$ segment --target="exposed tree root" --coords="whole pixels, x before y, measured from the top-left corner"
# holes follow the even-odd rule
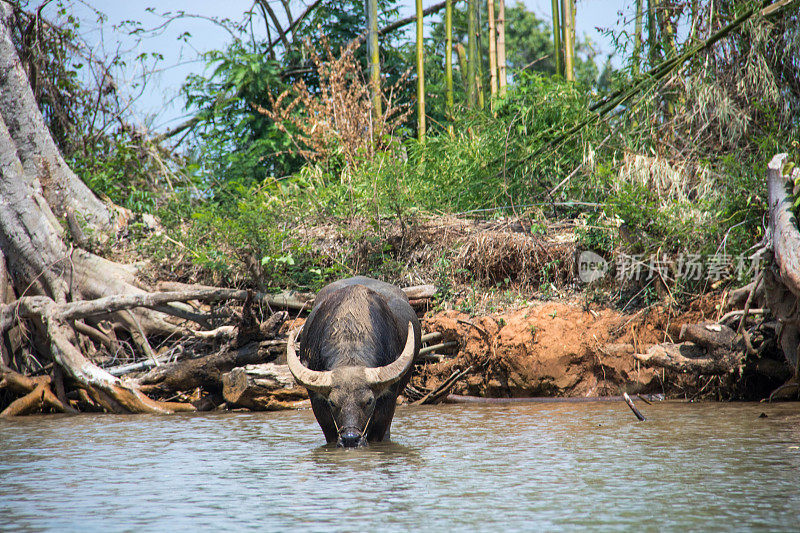
[[[247,297],[247,292],[221,289],[212,290],[204,289],[177,293],[149,293],[101,298],[96,300],[62,303],[57,303],[49,297],[41,296],[23,297],[11,304],[0,306],[0,333],[4,333],[16,321],[22,319],[32,319],[41,326],[49,341],[50,352],[54,360],[64,371],[66,375],[87,391],[90,398],[105,409],[115,413],[167,413],[179,411],[190,411],[196,409],[191,404],[159,402],[149,398],[133,384],[116,377],[87,360],[76,347],[72,340],[72,332],[67,321],[81,319],[100,314],[105,315],[135,307],[153,307],[174,301],[201,300],[212,300],[225,298],[242,299]],[[15,411],[24,412],[36,407],[35,395],[15,406]],[[49,395],[42,391],[42,397],[55,397],[48,387]]]
[[[0,366],[0,389],[6,389],[17,394],[25,394],[20,398],[14,401],[1,412],[0,416],[17,416],[41,411],[47,407],[57,412],[73,413],[77,412],[74,408],[59,399],[51,390],[51,378],[47,376],[41,376],[33,378],[22,375],[4,366]]]

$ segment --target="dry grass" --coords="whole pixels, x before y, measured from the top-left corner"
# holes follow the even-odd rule
[[[558,232],[555,226],[538,235],[531,234],[527,221],[478,221],[448,216],[424,218],[420,217],[403,225],[393,220],[385,220],[377,227],[365,220],[351,219],[345,228],[334,224],[310,227],[302,231],[303,240],[317,252],[352,266],[356,273],[369,264],[369,260],[388,248],[390,256],[403,265],[398,281],[408,284],[433,283],[444,274],[453,285],[467,284],[493,288],[499,286],[527,290],[535,289],[544,283],[562,287],[572,282],[575,276],[574,260],[576,245],[572,226]]]
[[[529,288],[538,286],[544,283],[552,283],[561,285],[571,282],[575,275],[574,266],[575,242],[554,242],[546,237],[533,236],[529,233],[494,230],[486,230],[462,239],[454,262],[457,267],[482,284],[492,286],[498,284]]]
[[[295,145],[295,152],[310,162],[322,161],[341,153],[348,165],[354,165],[361,159],[368,158],[377,150],[383,149],[393,142],[393,133],[406,119],[413,110],[407,105],[397,105],[393,97],[395,89],[406,81],[408,72],[392,87],[382,92],[384,114],[377,120],[373,117],[373,105],[371,97],[371,85],[364,77],[354,55],[360,44],[357,40],[341,50],[339,57],[335,57],[327,40],[323,37],[321,41],[325,56],[319,54],[308,40],[305,44],[305,49],[315,67],[319,80],[319,91],[311,91],[302,79],[271,102],[269,109],[253,104],[254,109],[275,121],[279,128],[291,138]]]
[[[663,206],[671,205],[675,202],[687,203],[700,199],[710,198],[714,193],[716,188],[712,174],[708,169],[700,165],[689,162],[672,161],[660,156],[650,156],[630,153],[626,153],[620,166],[619,175],[621,182],[636,183],[654,192],[661,201]]]

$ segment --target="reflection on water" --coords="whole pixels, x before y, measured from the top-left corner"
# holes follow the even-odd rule
[[[393,441],[374,443],[364,448],[340,448],[333,444],[326,444],[312,450],[309,455],[309,459],[315,463],[322,471],[332,475],[342,475],[342,472],[350,471],[356,474],[360,472],[378,470],[391,471],[399,465],[417,467],[422,467],[424,463],[418,449],[394,442]]]
[[[327,447],[311,412],[237,413],[169,416],[44,416],[0,421],[0,530],[132,531],[147,530],[376,530],[572,530],[586,528],[628,530],[797,530],[800,510],[800,404],[661,404],[642,406],[649,421],[639,424],[624,404],[530,404],[450,406],[399,409],[392,430],[394,441],[357,449]]]

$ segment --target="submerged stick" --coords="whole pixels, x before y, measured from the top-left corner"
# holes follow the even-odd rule
[[[633,412],[639,421],[645,421],[646,419],[634,404],[632,400],[627,393],[623,393],[623,398],[627,404]]]

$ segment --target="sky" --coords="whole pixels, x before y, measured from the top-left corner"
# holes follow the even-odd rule
[[[231,37],[226,31],[202,17],[228,17],[237,21],[253,4],[252,0],[180,0],[144,1],[94,0],[89,5],[108,16],[104,25],[96,24],[97,15],[85,3],[75,3],[71,12],[81,18],[85,38],[99,53],[118,54],[128,58],[128,67],[123,70],[117,82],[119,93],[131,101],[135,116],[152,131],[162,131],[184,120],[187,116],[179,89],[189,74],[205,72],[205,63],[198,57],[203,52],[224,47]],[[588,36],[600,53],[597,60],[602,61],[612,50],[611,43],[603,33],[603,29],[618,28],[624,23],[623,10],[629,21],[633,3],[620,0],[577,0],[576,27],[577,34]],[[148,11],[147,7],[155,7],[159,13],[183,11],[200,17],[183,18],[171,23],[162,31],[138,42],[130,36],[128,30],[118,27],[125,20],[140,21],[145,28],[155,27],[163,23],[164,19]],[[165,58],[160,63],[145,92],[139,95],[133,84],[142,71],[131,59],[139,53],[159,52]],[[551,16],[551,0],[523,0],[524,4],[540,18],[549,21]],[[401,17],[413,14],[413,3],[409,0],[407,9],[401,9]],[[292,0],[293,12],[299,13],[302,9],[300,0]],[[276,13],[281,17],[282,5],[274,0]],[[433,4],[438,0],[423,0],[423,8]],[[178,38],[186,31],[192,36],[184,40]],[[256,35],[264,35],[263,28],[254,28]],[[426,19],[427,26],[434,20],[435,16]]]

